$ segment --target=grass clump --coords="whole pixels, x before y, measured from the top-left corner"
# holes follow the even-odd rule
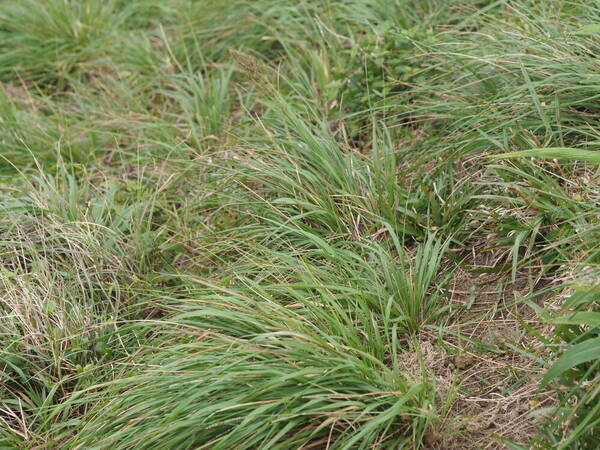
[[[13,448],[593,448],[598,439],[598,268],[599,244],[597,61],[600,3],[578,0],[542,4],[534,1],[275,1],[142,0],[101,2],[69,0],[0,2],[0,420],[0,447]]]
[[[258,299],[251,304],[242,295],[231,298],[207,298],[197,303],[191,299],[182,305],[171,305],[182,312],[173,319],[182,326],[168,331],[187,343],[172,342],[149,357],[149,372],[124,379],[108,388],[116,397],[92,418],[76,444],[125,447],[139,445],[158,446],[224,448],[232,446],[243,448],[274,446],[280,448],[329,443],[335,447],[356,446],[365,448],[375,444],[410,445],[424,429],[426,421],[417,411],[428,406],[428,392],[423,384],[412,382],[370,355],[348,345],[344,346],[333,336],[322,332],[319,324],[310,322],[300,311],[289,310],[270,301]],[[106,430],[105,438],[97,442],[96,426]],[[136,425],[127,425],[133,419]]]

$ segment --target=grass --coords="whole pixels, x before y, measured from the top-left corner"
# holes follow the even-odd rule
[[[599,433],[598,275],[600,271],[598,76],[600,2],[594,1],[380,0],[158,1],[0,0],[0,448],[474,448],[595,448]]]

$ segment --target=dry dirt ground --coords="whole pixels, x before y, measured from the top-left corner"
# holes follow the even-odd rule
[[[399,354],[400,365],[415,378],[435,383],[437,389],[438,413],[442,419],[424,439],[427,449],[503,449],[502,437],[526,446],[535,437],[545,408],[555,405],[556,399],[552,392],[539,390],[540,366],[527,353],[539,356],[542,347],[523,327],[534,327],[541,333],[549,332],[540,323],[532,307],[515,301],[533,292],[525,274],[519,274],[515,283],[502,284],[497,275],[461,270],[450,287],[452,305],[460,310],[446,326],[442,335],[434,331],[423,334],[419,342],[414,342],[412,352]],[[544,302],[548,296],[542,295],[535,298],[535,302]],[[486,267],[483,261],[477,261],[477,268]],[[543,286],[543,282],[536,282],[536,291]],[[492,259],[490,254],[485,259]]]

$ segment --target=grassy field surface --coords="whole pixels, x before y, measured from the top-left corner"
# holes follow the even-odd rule
[[[595,449],[600,437],[600,0],[0,0],[0,448],[47,449]]]

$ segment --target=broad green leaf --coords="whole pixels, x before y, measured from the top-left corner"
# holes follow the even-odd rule
[[[577,35],[581,35],[583,36],[599,34],[600,36],[600,24],[589,24],[582,27],[573,33],[573,34]]]
[[[566,371],[580,364],[594,360],[600,359],[600,338],[594,338],[580,343],[567,350],[553,365],[548,371],[544,377],[541,384],[542,388],[545,386],[551,381]]]
[[[493,156],[493,158],[506,159],[511,158],[530,157],[534,157],[554,159],[561,159],[583,161],[594,163],[600,163],[600,151],[585,150],[563,147],[556,147],[552,148],[538,148],[522,151],[505,153]]]
[[[557,324],[572,325],[588,325],[592,327],[600,326],[600,312],[594,312],[582,311],[578,312],[557,318],[554,322]]]

